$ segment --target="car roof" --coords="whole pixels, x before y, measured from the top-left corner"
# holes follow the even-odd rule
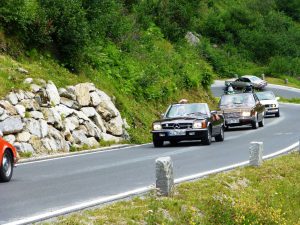
[[[241,77],[246,78],[250,78],[255,77],[257,76],[251,75],[245,75]]]

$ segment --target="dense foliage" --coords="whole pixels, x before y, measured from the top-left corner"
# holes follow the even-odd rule
[[[82,74],[117,97],[117,102],[123,111],[132,113],[131,109],[126,109],[128,103],[136,102],[142,106],[146,102],[155,106],[155,102],[166,103],[174,100],[183,93],[190,91],[204,93],[201,89],[207,89],[211,83],[213,76],[231,77],[235,74],[263,74],[277,76],[293,76],[296,80],[300,73],[300,5],[299,0],[180,0],[173,1],[165,0],[13,0],[1,0],[0,5],[0,49],[15,58],[24,55],[30,59],[52,58],[77,76]],[[188,31],[193,32],[201,41],[196,45],[189,44],[184,37]]]

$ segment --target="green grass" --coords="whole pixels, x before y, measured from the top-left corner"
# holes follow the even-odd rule
[[[290,87],[299,88],[300,88],[300,79],[298,79],[294,77],[283,76],[280,78],[270,77],[266,77],[266,79],[269,83],[274,84],[276,84]],[[288,83],[286,85],[285,80],[286,79],[288,79]]]
[[[120,202],[96,209],[91,210],[87,210],[64,217],[59,217],[57,220],[43,224],[146,224],[223,224],[264,224],[268,225],[277,224],[300,224],[300,209],[299,205],[300,193],[300,156],[298,152],[267,161],[260,168],[250,167],[241,168],[233,171],[218,174],[193,182],[186,183],[176,186],[175,193],[172,198],[158,198],[152,193],[144,197],[137,197],[131,200]]]
[[[19,156],[22,158],[31,158],[32,156],[32,152],[19,152]]]
[[[282,102],[291,103],[300,104],[300,98],[295,98],[287,99],[289,98],[280,97],[280,100],[278,101]]]

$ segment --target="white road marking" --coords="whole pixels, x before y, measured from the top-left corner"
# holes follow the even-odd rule
[[[84,202],[79,204],[53,211],[25,218],[4,224],[5,225],[16,225],[32,223],[48,219],[54,217],[85,209],[98,205],[118,200],[130,197],[136,195],[145,193],[155,188],[152,186],[143,187],[129,191],[110,196],[101,198],[95,200]],[[192,180],[201,178],[208,175],[225,171],[233,169],[239,167],[244,166],[249,164],[249,161],[244,161],[239,163],[238,163],[217,169],[207,171],[187,176],[179,178],[174,181],[176,184]],[[268,155],[264,156],[263,159],[268,159],[276,156],[293,150],[299,147],[300,142],[297,142],[283,149]]]
[[[135,148],[143,146],[149,145],[152,143],[145,143],[147,144],[142,144],[138,145],[123,147],[115,148],[110,150],[96,151],[95,150],[92,152],[81,153],[73,155],[62,156],[60,157],[50,158],[33,161],[28,162],[24,162],[17,164],[20,168],[20,166],[32,164],[44,162],[56,160],[66,159],[67,158],[71,158],[88,155],[97,154],[102,154],[104,153],[118,151],[130,148]]]

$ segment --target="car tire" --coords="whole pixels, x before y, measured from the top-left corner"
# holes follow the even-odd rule
[[[153,140],[153,143],[154,147],[162,147],[164,143],[164,141],[158,140]]]
[[[259,126],[258,119],[256,115],[254,122],[253,120],[251,124],[252,124],[252,129],[257,129]]]
[[[263,116],[261,121],[259,123],[259,127],[264,127],[264,116]]]
[[[202,143],[205,145],[210,145],[212,141],[212,133],[211,135],[212,131],[211,133],[211,128],[209,128],[205,138],[202,139]]]
[[[215,140],[216,142],[220,142],[224,141],[224,128],[222,125],[220,132],[220,134],[216,136],[215,135]]]
[[[3,155],[3,159],[1,160],[0,171],[0,182],[6,182],[10,181],[13,173],[13,158],[10,152],[6,150]]]
[[[275,117],[280,117],[280,111],[278,109],[278,111],[275,115]]]

